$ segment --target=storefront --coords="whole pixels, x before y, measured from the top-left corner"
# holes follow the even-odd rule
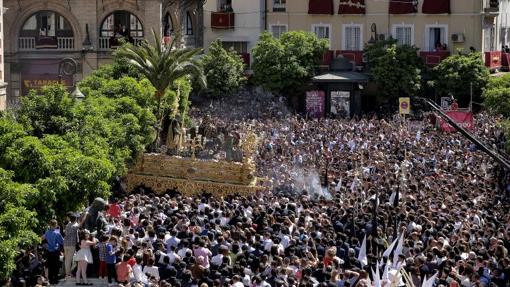
[[[309,102],[308,98],[323,95],[322,108],[323,112],[322,116],[326,116],[334,118],[341,118],[352,117],[361,114],[362,104],[361,91],[368,82],[368,76],[364,74],[353,71],[353,66],[351,62],[344,58],[335,58],[331,63],[329,71],[323,74],[314,77],[312,81],[318,89],[314,94],[307,92],[307,110],[313,109],[311,105],[308,105]],[[316,105],[320,105],[319,101],[315,101]],[[314,111],[322,109],[315,107]]]
[[[22,62],[20,71],[21,87],[21,95],[27,95],[31,89],[41,89],[43,86],[60,83],[66,87],[70,92],[73,87],[73,77],[70,75],[63,75],[59,81],[59,65],[61,61],[60,59],[46,59],[44,60],[32,60],[29,62]]]

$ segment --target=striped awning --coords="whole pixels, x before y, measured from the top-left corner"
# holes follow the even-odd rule
[[[309,0],[309,7],[308,14],[328,14],[333,15],[334,13],[334,5],[333,0]]]
[[[365,0],[340,0],[339,11],[338,9],[338,14],[365,14]]]
[[[450,6],[450,0],[424,0],[422,8],[422,13],[427,14],[449,14],[451,13]]]
[[[389,6],[389,14],[405,14],[416,13],[417,11],[417,0],[391,0]]]

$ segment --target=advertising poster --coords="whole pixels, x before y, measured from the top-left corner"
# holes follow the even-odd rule
[[[331,94],[331,105],[330,112],[333,117],[338,117],[345,118],[350,116],[350,92],[348,91],[332,91]]]
[[[309,117],[314,118],[319,118],[324,117],[325,107],[325,95],[324,91],[308,91],[306,94],[306,112]]]

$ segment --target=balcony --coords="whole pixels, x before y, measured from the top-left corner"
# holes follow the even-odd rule
[[[235,13],[231,12],[212,12],[211,15],[211,27],[214,29],[233,29],[235,26]]]
[[[425,65],[429,67],[433,67],[437,65],[442,61],[451,55],[449,51],[429,51],[431,52],[424,51],[420,51],[419,54],[420,56],[423,60]]]
[[[502,52],[500,51],[489,51],[484,53],[485,65],[485,66],[491,70],[501,69],[502,65]]]
[[[115,49],[119,47],[122,43],[122,42],[115,38],[111,37],[100,37],[99,40],[99,51],[110,51],[111,49]],[[131,43],[135,45],[139,45],[140,43],[144,41],[143,37],[133,37]]]
[[[362,66],[363,64],[363,51],[345,50],[337,50],[336,53],[336,57],[342,56],[342,57],[346,58],[355,63],[356,66]]]
[[[69,51],[75,49],[74,37],[18,37],[18,51],[27,51],[48,50]]]
[[[321,65],[325,66],[329,66],[331,64],[332,60],[334,57],[334,51],[330,50],[326,50],[328,51],[325,51],[322,57],[322,60]]]

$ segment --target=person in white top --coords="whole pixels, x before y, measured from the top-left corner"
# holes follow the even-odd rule
[[[142,270],[142,265],[141,267],[142,261],[143,261],[142,256],[136,256],[136,263],[133,267],[133,271],[134,281],[137,282],[144,284],[148,284],[148,279],[146,275]]]
[[[155,279],[159,281],[160,276],[159,275],[159,268],[156,266],[154,266],[154,260],[153,258],[149,258],[149,259],[146,266],[143,269],[143,273],[155,278]]]

